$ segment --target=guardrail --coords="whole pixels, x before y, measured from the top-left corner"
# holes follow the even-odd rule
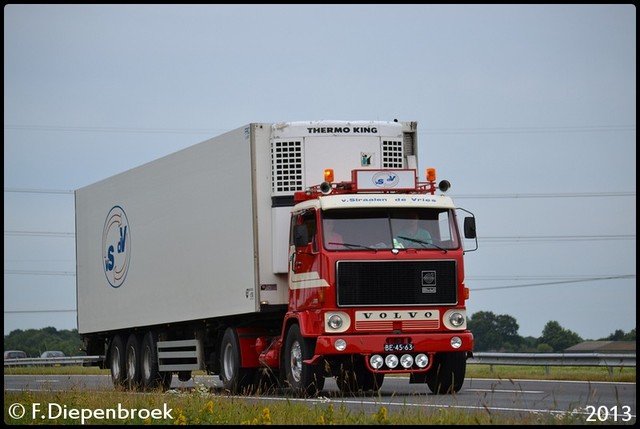
[[[73,357],[38,358],[28,358],[8,359],[4,360],[4,366],[7,367],[52,366],[90,366],[92,363],[104,360],[104,356],[77,356]]]
[[[565,366],[608,367],[610,374],[614,367],[636,367],[636,354],[565,353],[500,353],[478,352],[466,361],[470,364],[501,365],[536,366],[546,366],[548,375],[550,366]],[[83,366],[89,366],[93,363],[104,360],[104,356],[84,356],[49,358],[24,358],[4,360],[4,367],[41,366],[72,366],[76,365]]]
[[[480,352],[473,353],[473,357],[467,360],[467,364],[509,365],[532,366],[544,366],[548,376],[551,366],[574,366],[597,367],[607,367],[609,373],[611,376],[614,367],[636,367],[636,354],[611,354],[589,353],[496,353]]]

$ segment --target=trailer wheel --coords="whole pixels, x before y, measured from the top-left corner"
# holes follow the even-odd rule
[[[450,394],[459,392],[463,385],[466,371],[466,352],[448,352],[446,353],[439,353],[435,355],[432,369],[427,374],[426,379],[429,389],[436,394]]]
[[[169,371],[162,371],[164,372],[160,372],[162,378],[161,381],[161,385],[163,389],[163,391],[168,391],[171,387],[173,376],[173,372]]]
[[[140,342],[136,334],[131,333],[127,341],[125,357],[126,377],[125,383],[129,390],[135,390],[140,387],[141,377],[141,351]]]
[[[255,369],[241,368],[241,352],[238,338],[236,332],[233,328],[227,328],[222,338],[220,348],[220,380],[222,381],[224,388],[233,393],[247,393],[253,389],[255,380],[257,373]]]
[[[323,375],[321,366],[306,364],[302,361],[312,358],[315,350],[315,342],[302,336],[298,324],[293,324],[287,333],[285,345],[284,366],[286,380],[293,391],[298,395],[314,396],[323,389],[325,380]]]
[[[121,335],[114,336],[110,346],[109,357],[109,363],[111,374],[112,384],[117,388],[124,385],[125,377],[125,347]]]
[[[160,387],[167,391],[170,387],[172,376],[172,372],[161,372],[159,369],[159,364],[157,348],[157,333],[150,331],[145,334],[142,342],[141,351],[141,385],[146,391]]]

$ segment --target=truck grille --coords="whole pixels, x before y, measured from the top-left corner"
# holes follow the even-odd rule
[[[435,261],[337,261],[337,303],[338,307],[355,306],[432,305],[457,305],[457,269],[455,260],[438,260]]]

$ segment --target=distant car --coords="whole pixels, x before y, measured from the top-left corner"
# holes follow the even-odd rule
[[[42,353],[40,357],[43,358],[52,358],[65,357],[65,354],[61,351],[46,351]]]
[[[27,358],[28,357],[26,353],[26,352],[18,350],[10,350],[4,352],[4,360],[13,359]]]

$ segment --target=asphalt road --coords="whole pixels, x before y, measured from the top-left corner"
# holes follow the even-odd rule
[[[284,390],[261,396],[246,396],[246,400],[274,401],[298,401],[343,404],[348,407],[376,411],[381,405],[391,410],[396,407],[423,408],[453,407],[465,410],[486,410],[496,413],[515,413],[523,416],[533,413],[543,413],[562,414],[570,412],[583,414],[588,422],[611,424],[634,424],[636,420],[636,383],[490,379],[471,378],[466,380],[461,391],[454,395],[432,395],[426,385],[408,383],[408,379],[404,377],[387,377],[379,394],[363,394],[356,396],[341,396],[333,379],[327,379],[324,390],[315,398],[294,399]],[[108,375],[4,375],[4,391],[27,391],[114,390]],[[187,382],[182,382],[174,375],[171,391],[195,388],[206,388],[215,394],[226,395],[217,376],[198,376]]]

